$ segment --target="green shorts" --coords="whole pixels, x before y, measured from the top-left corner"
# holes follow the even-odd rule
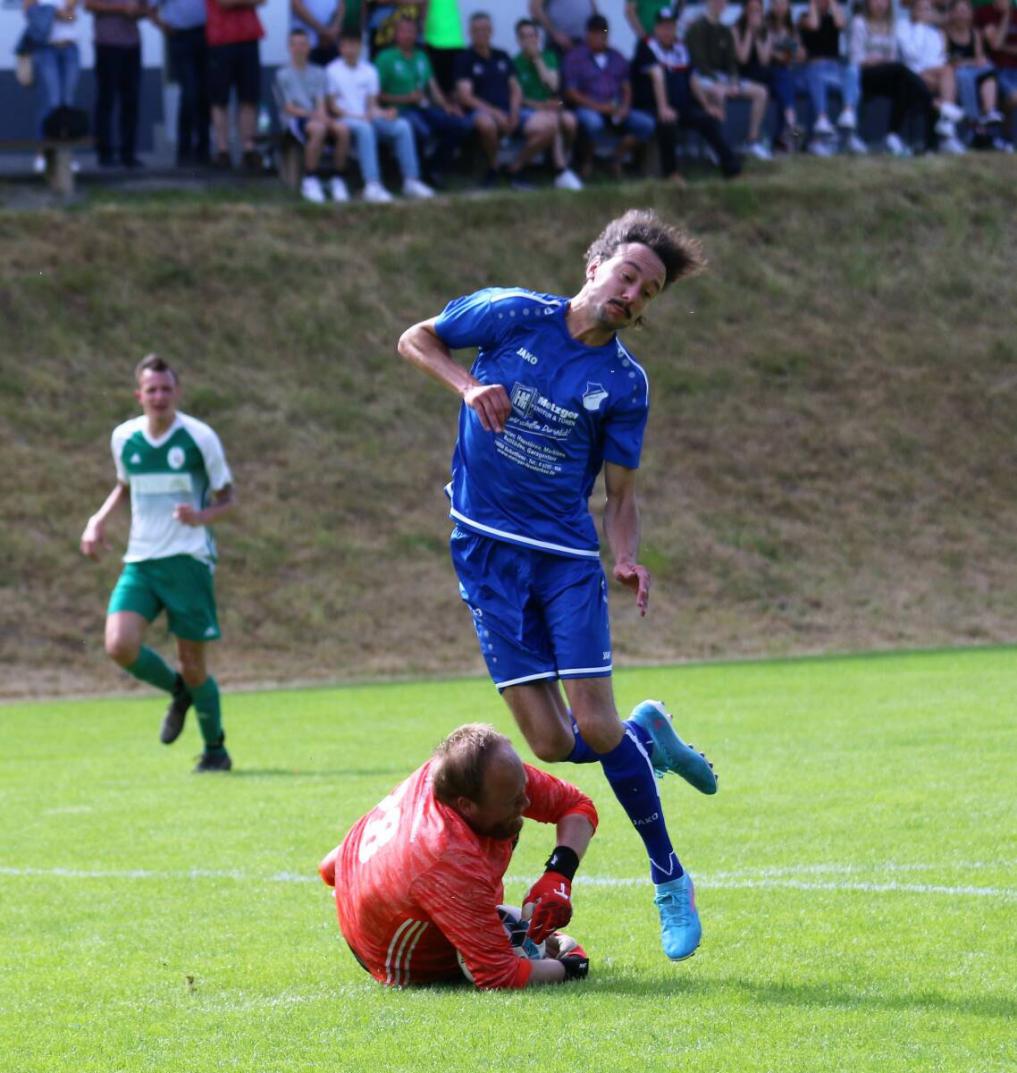
[[[211,570],[208,565],[188,555],[178,555],[165,558],[126,563],[110,598],[107,614],[125,611],[136,612],[150,622],[165,608],[170,632],[179,638],[192,641],[217,640],[221,635],[218,622]]]

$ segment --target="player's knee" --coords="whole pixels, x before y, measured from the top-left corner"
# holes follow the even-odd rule
[[[203,660],[196,660],[192,658],[181,658],[180,663],[180,673],[186,685],[191,688],[199,687],[205,680],[207,676],[207,672]]]
[[[135,639],[113,634],[105,637],[105,649],[107,656],[122,667],[128,667],[137,660],[140,650],[140,645]]]

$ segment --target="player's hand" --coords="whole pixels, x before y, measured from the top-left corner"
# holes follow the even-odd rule
[[[589,959],[579,947],[559,959],[565,970],[565,982],[586,978],[589,971]]]
[[[635,592],[637,607],[643,617],[647,612],[651,582],[650,571],[645,567],[636,563],[624,562],[615,563],[613,575],[616,580],[627,588]]]
[[[554,931],[567,925],[572,916],[571,891],[571,882],[565,875],[552,871],[547,871],[540,877],[527,894],[524,900],[524,915],[529,907],[533,906],[527,934],[536,943],[542,942]]]
[[[103,552],[109,550],[109,544],[106,542],[103,527],[89,524],[84,531],[80,540],[80,549],[83,555],[97,561]]]
[[[175,520],[185,525],[197,527],[203,525],[202,513],[189,504],[182,504],[175,507],[173,514]]]
[[[502,432],[511,412],[512,406],[505,388],[499,384],[478,384],[467,389],[463,395],[463,400],[477,415],[483,428],[491,432]]]

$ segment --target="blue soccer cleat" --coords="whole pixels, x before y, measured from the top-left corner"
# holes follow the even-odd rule
[[[717,779],[709,762],[704,755],[682,741],[673,728],[672,718],[661,701],[647,700],[634,707],[629,719],[650,734],[653,746],[650,760],[659,779],[667,772],[674,772],[702,793],[710,795],[717,793]]]
[[[686,873],[674,881],[655,885],[654,902],[660,914],[662,947],[666,956],[673,961],[685,960],[693,955],[701,940],[702,928],[695,905],[694,887],[690,876]]]

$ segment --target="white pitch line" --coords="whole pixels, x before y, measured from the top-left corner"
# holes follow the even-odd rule
[[[774,890],[783,889],[840,892],[889,893],[985,897],[1017,902],[1017,889],[974,885],[910,884],[893,881],[827,881],[798,879],[788,876],[773,876],[761,868],[754,877],[745,873],[721,873],[697,876],[696,883],[700,889],[751,889]],[[266,876],[257,876],[237,870],[194,869],[179,871],[164,871],[141,869],[119,870],[90,870],[60,867],[42,868],[0,866],[0,877],[46,877],[58,879],[150,879],[167,880],[224,879],[243,882],[296,883],[321,883],[317,875],[284,871]],[[609,888],[625,888],[645,886],[649,881],[645,878],[578,875],[575,885]],[[529,885],[533,878],[509,876],[505,881],[508,885]],[[817,872],[823,866],[803,866],[802,872]],[[829,868],[835,872],[841,867],[834,865]]]

